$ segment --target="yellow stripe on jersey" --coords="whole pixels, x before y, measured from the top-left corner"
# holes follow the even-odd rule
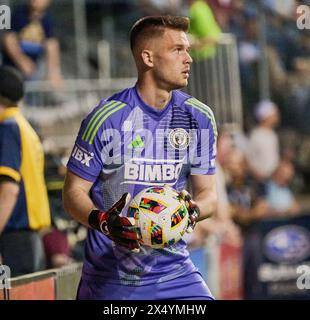
[[[13,179],[17,182],[20,182],[21,178],[21,176],[18,172],[11,168],[3,166],[0,166],[0,175],[4,175],[9,177]]]

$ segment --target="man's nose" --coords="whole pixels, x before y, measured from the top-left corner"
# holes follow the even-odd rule
[[[193,60],[189,53],[187,51],[186,53],[186,61],[185,59],[186,63],[187,63],[191,64],[193,61]]]

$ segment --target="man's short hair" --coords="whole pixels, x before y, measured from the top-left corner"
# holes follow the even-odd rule
[[[133,26],[130,33],[130,46],[133,53],[138,43],[144,39],[147,39],[162,36],[166,28],[188,32],[189,28],[189,21],[190,21],[188,17],[175,16],[171,16],[167,15],[168,16],[150,16],[144,17],[138,20]]]

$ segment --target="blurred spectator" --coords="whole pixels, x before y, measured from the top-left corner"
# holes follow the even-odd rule
[[[233,15],[234,6],[235,6],[234,2],[237,2],[234,0],[207,0],[208,5],[209,5],[213,12],[216,18],[216,19],[222,30],[227,31],[228,31],[229,25],[230,16]]]
[[[242,0],[233,0],[232,5],[232,9],[233,11],[229,18],[229,29],[228,31],[236,36],[237,40],[241,39],[245,31],[244,24],[245,20],[245,16],[244,12],[246,3]]]
[[[227,164],[228,157],[234,148],[233,141],[229,132],[224,129],[221,130],[218,138],[217,153],[217,168],[216,177],[218,200],[216,214],[211,218],[197,224],[194,235],[191,240],[191,246],[202,246],[208,236],[212,234],[220,237],[223,242],[226,242],[232,245],[239,246],[242,242],[239,227],[232,221],[232,209],[228,199],[226,184],[225,174],[223,169]]]
[[[211,9],[205,1],[201,0],[188,0],[189,6],[189,17],[191,22],[190,25],[191,45],[192,51],[191,53],[194,60],[199,60],[215,56],[216,50],[216,44],[221,36],[221,30],[215,18]]]
[[[233,26],[239,34],[239,41],[238,45],[240,68],[240,73],[242,89],[242,94],[243,102],[245,106],[244,111],[247,119],[251,111],[251,107],[259,98],[258,70],[260,57],[261,57],[261,49],[258,42],[258,35],[259,29],[257,19],[258,15],[256,9],[251,7],[244,9],[242,19],[234,21],[240,24]]]
[[[252,294],[252,288],[256,286],[257,277],[255,276],[257,262],[253,257],[253,252],[260,250],[259,243],[259,238],[255,231],[254,233],[256,223],[268,215],[268,205],[263,198],[263,189],[250,177],[245,156],[237,149],[234,149],[230,154],[227,160],[227,165],[226,169],[229,176],[228,193],[229,200],[232,206],[234,220],[240,225],[242,232],[244,244],[243,249],[243,288],[244,298],[247,299],[251,298]]]
[[[291,115],[291,119],[290,124],[299,132],[308,135],[310,134],[310,111],[309,107],[310,103],[310,56],[307,57],[299,56],[294,59],[293,67],[295,67],[289,76],[289,86],[288,90],[289,94],[287,98],[287,113]]]
[[[294,128],[298,133],[309,134],[310,132],[310,109],[308,108],[310,101],[310,37],[305,35],[300,35],[299,40],[290,50],[291,56],[289,60],[289,66],[286,67],[281,58],[278,51],[275,48],[269,47],[267,53],[269,67],[271,88],[274,96],[278,101],[282,101],[283,106],[281,112],[282,123],[284,127],[289,127]]]
[[[46,52],[47,78],[55,88],[60,88],[62,84],[62,80],[60,62],[59,44],[54,36],[53,29],[53,24],[50,15],[47,10],[50,4],[51,0],[28,0],[26,4],[17,8],[11,18],[12,29],[6,32],[3,39],[3,64],[13,66],[19,69],[23,74],[26,80],[42,80],[45,76],[43,68],[42,59]]]
[[[226,168],[229,175],[228,194],[230,202],[233,208],[233,218],[243,227],[243,231],[253,223],[262,219],[268,215],[269,208],[267,203],[264,199],[264,190],[260,184],[259,184],[250,177],[245,156],[236,148],[234,151],[230,153],[228,160],[228,164]]]
[[[284,18],[291,19],[293,19],[296,12],[296,0],[284,0],[286,1],[280,0],[263,0],[263,2],[269,9],[273,11],[277,14]]]
[[[139,6],[142,10],[143,14],[143,16],[148,15],[166,15],[164,14],[178,15],[181,5],[181,0],[140,0],[142,1],[138,1]]]
[[[261,250],[259,236],[255,231],[255,227],[258,222],[268,216],[269,208],[267,203],[263,197],[263,190],[257,182],[250,178],[245,156],[237,149],[235,149],[230,154],[227,161],[227,165],[226,169],[230,179],[228,186],[228,196],[233,209],[233,216],[235,221],[240,225],[242,232],[244,244],[243,249],[243,291],[245,299],[250,299],[253,294],[253,287],[257,286],[256,266],[259,261],[255,261],[255,255],[252,253]]]
[[[44,158],[43,149],[37,135],[20,112],[17,106],[18,101],[22,98],[24,93],[22,76],[17,71],[10,67],[0,67],[0,90],[0,251],[4,263],[11,268],[12,276],[16,276],[37,271],[44,269],[44,253],[40,231],[50,225],[50,213],[46,188],[44,178]]]
[[[50,206],[52,214],[52,227],[44,233],[43,240],[47,264],[47,268],[57,268],[71,263],[74,261],[82,261],[83,257],[83,249],[87,231],[85,227],[69,217],[65,212],[62,203],[62,192],[66,170],[65,164],[67,163],[71,150],[63,149],[51,144],[48,151],[45,156],[45,176],[47,187]]]
[[[255,117],[258,123],[256,127],[250,133],[247,158],[251,172],[258,181],[263,181],[269,178],[279,164],[279,142],[277,134],[274,129],[279,124],[280,116],[277,106],[272,102],[268,100],[263,100],[256,105],[255,112]]]
[[[50,231],[43,236],[43,241],[46,258],[46,268],[58,268],[69,264],[73,262],[73,260],[71,257],[71,250],[67,236],[66,232],[61,231],[56,228],[52,228]]]
[[[293,166],[291,162],[285,161],[281,161],[277,168],[273,174],[271,179],[267,182],[266,187],[266,194],[265,198],[270,208],[270,215],[275,216],[280,216],[282,217],[290,215],[294,215],[300,212],[300,207],[293,194],[289,186],[294,176],[295,171]]]

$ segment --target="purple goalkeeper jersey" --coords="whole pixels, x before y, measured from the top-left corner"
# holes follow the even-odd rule
[[[102,100],[96,108],[83,120],[77,139],[67,166],[69,170],[80,177],[93,183],[90,194],[95,206],[106,212],[126,191],[133,197],[143,189],[148,187],[167,184],[179,191],[184,188],[190,174],[211,175],[215,173],[216,141],[217,132],[214,117],[210,108],[196,99],[178,90],[173,91],[170,101],[163,110],[154,109],[143,102],[134,86],[116,94],[106,100]],[[196,270],[190,259],[184,239],[165,249],[153,249],[142,245],[140,253],[134,253],[114,243],[103,234],[89,228],[85,249],[83,272],[83,279],[92,279],[100,277],[108,282],[132,285],[141,285],[166,281]],[[126,216],[127,210],[123,210],[122,215]]]

